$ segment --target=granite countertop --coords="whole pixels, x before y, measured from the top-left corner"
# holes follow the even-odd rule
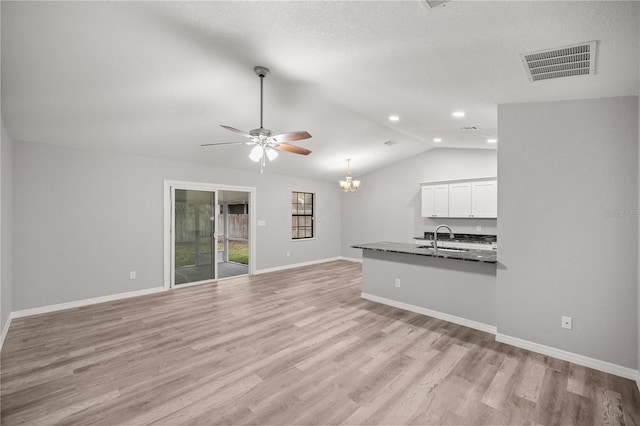
[[[415,244],[391,242],[379,242],[353,245],[350,247],[355,248],[385,252],[410,254],[413,255],[426,256],[458,260],[491,263],[497,263],[497,253],[493,250],[480,250],[472,249],[461,251],[448,251],[442,248],[435,250],[432,248],[423,248]]]

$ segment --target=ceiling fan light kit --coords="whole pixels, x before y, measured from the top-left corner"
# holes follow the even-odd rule
[[[309,155],[312,151],[288,143],[288,142],[307,139],[312,137],[307,131],[298,131],[273,135],[272,131],[263,127],[263,80],[269,73],[269,69],[262,66],[255,66],[254,71],[260,79],[260,127],[249,131],[248,133],[229,126],[221,125],[221,127],[238,134],[249,139],[249,142],[238,142],[216,143],[203,144],[200,146],[232,145],[237,144],[242,144],[254,146],[250,153],[249,158],[253,161],[260,162],[260,172],[262,173],[266,164],[266,160],[273,161],[278,155],[277,149],[301,155]]]
[[[351,174],[350,167],[350,163],[351,159],[347,159],[347,174],[344,181],[340,179],[339,184],[341,188],[344,192],[356,192],[361,184],[361,180],[353,180]]]

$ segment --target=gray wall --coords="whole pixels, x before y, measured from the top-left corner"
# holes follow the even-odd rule
[[[363,259],[362,291],[367,294],[454,316],[489,326],[495,326],[495,306],[496,264],[475,262],[436,258],[400,253],[381,252],[365,249]],[[400,279],[401,285],[398,289],[395,285],[395,279]]]
[[[14,219],[15,236],[13,244],[13,311],[163,286],[163,180],[177,180],[256,187],[256,218],[267,222],[267,226],[257,228],[256,270],[340,256],[340,193],[334,184],[274,174],[269,169],[264,173],[215,168],[192,164],[15,141],[14,146]],[[317,193],[317,238],[312,241],[293,242],[290,238],[290,199],[293,190]],[[132,270],[137,271],[137,280],[130,280],[127,273]]]
[[[9,138],[5,128],[4,121],[0,119],[1,122],[0,151],[0,239],[1,243],[0,250],[0,331],[4,329],[12,309],[12,194],[12,142]]]
[[[496,219],[439,219],[421,218],[421,191],[418,182],[462,179],[497,175],[497,156],[495,150],[477,149],[456,149],[438,148],[363,176],[357,176],[357,168],[353,169],[354,177],[362,180],[361,189],[355,193],[342,193],[342,255],[351,258],[361,258],[361,250],[349,248],[354,244],[380,241],[413,242],[413,237],[422,235],[424,231],[434,231],[439,224],[445,223],[450,225],[454,232],[496,234]],[[483,228],[480,232],[476,231],[478,224]]]
[[[498,112],[499,143],[498,154],[499,197],[497,299],[497,320],[499,333],[631,368],[638,367],[638,270],[638,97],[625,97],[548,103],[500,105]],[[562,314],[573,317],[573,330],[562,329],[560,325]]]

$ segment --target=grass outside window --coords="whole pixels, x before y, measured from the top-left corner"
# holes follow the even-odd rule
[[[177,268],[196,264],[195,259],[195,245],[192,243],[175,243],[175,267]],[[248,265],[248,241],[228,240],[228,255],[229,261],[238,263]],[[200,255],[211,254],[211,245],[207,242],[200,242]],[[219,240],[217,249],[220,253],[223,249],[223,243]]]

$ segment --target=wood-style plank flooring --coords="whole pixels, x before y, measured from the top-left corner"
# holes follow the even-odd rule
[[[496,342],[494,336],[454,324],[360,299],[361,265],[352,262],[339,261],[251,277],[247,276],[200,286],[14,320],[1,352],[1,424],[77,425],[212,424],[255,425],[360,424],[522,424],[563,425],[640,424],[640,395],[635,382]]]

